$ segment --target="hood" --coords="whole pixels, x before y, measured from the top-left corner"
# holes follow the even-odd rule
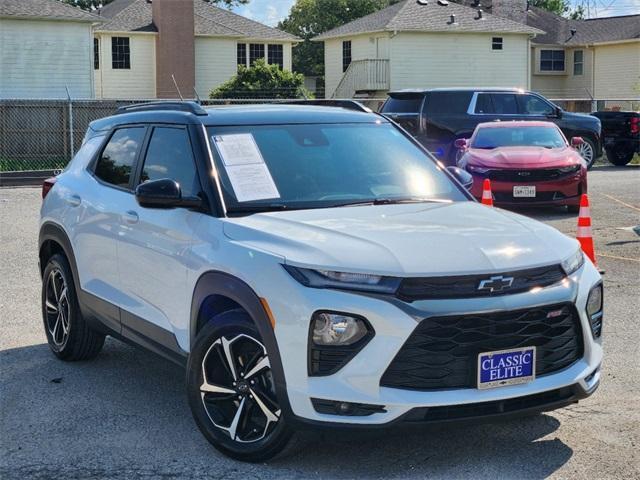
[[[542,168],[566,167],[582,163],[582,158],[573,148],[569,147],[549,149],[542,147],[536,147],[524,146],[522,147],[501,147],[490,150],[470,148],[466,154],[466,163],[478,166],[506,168],[525,168],[529,169]]]
[[[578,246],[576,241],[543,224],[509,212],[468,201],[452,203],[432,203],[350,207],[265,213],[239,218],[225,219],[224,232],[231,240],[250,248],[260,249],[285,258],[286,263],[297,266],[358,273],[371,273],[394,276],[430,276],[483,273],[515,270],[561,262],[575,252]]]

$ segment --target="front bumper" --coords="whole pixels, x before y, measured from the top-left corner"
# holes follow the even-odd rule
[[[588,292],[601,278],[591,262],[587,263],[567,281],[538,291],[486,298],[419,301],[407,304],[398,300],[331,290],[322,290],[303,287],[290,277],[281,277],[286,284],[287,298],[280,300],[283,285],[278,283],[278,293],[268,297],[276,320],[275,334],[283,363],[288,404],[284,411],[294,420],[312,424],[379,426],[400,422],[433,421],[429,417],[443,407],[452,412],[465,412],[456,417],[489,417],[500,414],[515,414],[531,411],[543,411],[572,403],[592,393],[599,383],[602,348],[600,339],[593,338],[585,310]],[[483,390],[472,388],[420,391],[379,386],[382,376],[420,320],[431,316],[512,310],[558,303],[573,301],[579,314],[584,350],[582,358],[563,370],[537,378],[530,383]],[[372,340],[337,373],[323,377],[309,377],[307,370],[307,342],[310,317],[315,310],[334,310],[358,314],[368,319],[376,333]],[[383,406],[386,411],[358,417],[318,413],[311,402],[312,398],[326,400]],[[555,391],[566,392],[559,396],[533,403],[524,400]]]
[[[586,173],[580,172],[557,180],[547,181],[528,182],[524,180],[518,183],[505,181],[491,180],[491,187],[494,198],[494,204],[502,206],[579,206],[582,193],[587,193],[587,186]],[[536,186],[536,198],[522,198],[513,196],[513,186],[530,186]],[[471,192],[476,199],[481,200],[484,177],[473,174],[474,181]]]

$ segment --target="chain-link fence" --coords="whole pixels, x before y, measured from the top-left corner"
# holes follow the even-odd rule
[[[64,168],[80,146],[85,132],[90,122],[96,119],[114,114],[119,106],[153,100],[36,100],[0,99],[0,185],[11,183],[30,183],[24,179],[34,178],[34,184],[43,177]],[[601,100],[587,101],[576,99],[557,99],[553,100],[567,110],[589,112],[593,110],[618,109],[640,109],[639,100]],[[278,98],[260,98],[256,91],[244,98],[201,100],[204,106],[235,104],[282,102],[286,96]],[[385,98],[355,98],[374,110],[378,110]]]

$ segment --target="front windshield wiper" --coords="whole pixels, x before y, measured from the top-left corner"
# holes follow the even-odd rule
[[[262,205],[257,205],[245,206],[233,208],[228,209],[227,213],[234,214],[245,214],[266,212],[273,211],[294,210],[296,209],[284,204],[264,204]]]
[[[444,199],[437,199],[417,197],[404,197],[402,198],[381,198],[365,201],[359,201],[349,202],[333,205],[330,207],[345,207],[356,206],[379,205],[405,204],[418,203],[448,203],[451,201]]]

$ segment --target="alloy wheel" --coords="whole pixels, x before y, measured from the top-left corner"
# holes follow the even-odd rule
[[[589,142],[585,141],[577,147],[578,152],[582,157],[588,165],[591,165],[594,159],[594,150],[592,146]]]
[[[245,334],[240,334],[232,338],[221,337],[213,343],[203,358],[202,367],[203,380],[200,389],[201,398],[206,412],[213,425],[227,434],[234,441],[242,443],[256,442],[266,437],[273,429],[279,420],[281,412],[276,399],[275,389],[268,356],[265,347],[257,339]]]
[[[47,278],[45,299],[46,319],[47,329],[56,348],[61,349],[66,345],[69,337],[69,331],[70,305],[68,295],[68,287],[60,269],[56,268],[52,270]]]

